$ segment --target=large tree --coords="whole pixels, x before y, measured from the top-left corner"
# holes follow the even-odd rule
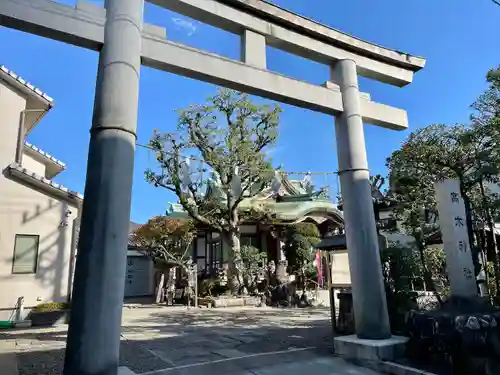
[[[463,125],[449,126],[441,124],[434,124],[412,132],[404,142],[399,150],[394,151],[387,161],[391,183],[399,200],[398,210],[406,212],[404,224],[413,227],[420,222],[420,211],[422,207],[431,212],[436,213],[436,206],[434,194],[434,183],[441,178],[459,178],[460,186],[466,207],[470,209],[470,187],[474,184],[470,171],[475,168],[475,153],[471,152],[470,142],[466,142],[470,129]],[[472,223],[469,216],[468,224],[470,231]]]
[[[438,217],[435,199],[434,183],[441,178],[455,178],[459,180],[460,188],[466,210],[466,222],[469,235],[469,248],[474,249],[473,203],[475,199],[474,190],[483,179],[492,175],[490,170],[486,171],[486,160],[482,166],[480,161],[486,155],[485,150],[491,147],[475,128],[462,125],[448,126],[438,124],[428,126],[411,133],[400,149],[394,152],[387,160],[387,164],[398,202],[396,210],[408,232],[417,238],[419,246],[422,246],[426,230],[433,229],[428,220]],[[477,267],[477,254],[474,254],[474,258]]]
[[[266,212],[254,206],[252,210],[240,208],[244,198],[251,198],[268,186],[274,176],[271,163],[266,153],[269,147],[274,145],[277,137],[281,109],[276,106],[254,104],[248,95],[230,90],[222,89],[204,105],[194,105],[179,112],[177,131],[165,133],[155,132],[150,142],[150,147],[157,151],[158,170],[146,170],[146,179],[155,186],[166,188],[176,194],[180,203],[194,221],[207,228],[220,233],[231,249],[229,258],[230,284],[232,292],[242,291],[241,269],[243,265],[241,257],[239,224],[249,218],[257,219]],[[207,179],[207,173],[211,173],[211,178]],[[188,158],[192,154],[196,158]]]
[[[497,144],[500,139],[500,124],[498,116],[500,112],[500,96],[499,69],[488,72],[487,80],[491,84],[472,106],[474,110],[470,124],[450,126],[439,124],[431,125],[413,132],[403,143],[400,149],[393,152],[387,160],[392,185],[399,203],[396,208],[397,213],[410,233],[423,234],[429,223],[422,218],[437,218],[434,186],[434,182],[441,178],[458,178],[466,209],[468,229],[471,249],[475,249],[473,241],[475,232],[478,228],[478,223],[488,224],[492,232],[492,211],[498,204],[493,195],[487,192],[486,183],[498,183],[500,160]],[[422,215],[422,209],[426,210],[427,215]]]
[[[500,152],[498,145],[500,141],[500,67],[487,72],[486,79],[489,85],[487,89],[472,105],[473,112],[471,119],[476,135],[487,141],[487,147],[482,148],[478,160],[478,186],[476,190],[477,201],[476,206],[478,211],[476,215],[481,230],[478,230],[478,237],[483,247],[487,250],[488,258],[493,259],[493,265],[495,276],[494,281],[497,293],[500,297],[500,269],[498,249],[495,232],[495,221],[500,218],[500,201],[498,193],[490,191],[492,184],[499,184]]]
[[[472,105],[474,112],[472,116],[473,121],[481,123],[483,125],[487,124],[489,120],[498,120],[500,117],[500,67],[489,70],[486,76],[486,80],[489,85],[487,89]]]

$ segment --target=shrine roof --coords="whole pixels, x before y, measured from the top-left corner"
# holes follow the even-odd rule
[[[240,204],[239,209],[242,213],[253,209],[260,208],[270,216],[273,221],[291,224],[303,221],[309,218],[319,223],[326,219],[330,219],[334,221],[339,225],[343,225],[343,214],[334,203],[323,199],[296,201],[289,201],[281,202],[270,199],[244,199]],[[173,218],[188,220],[190,215],[183,209],[182,205],[174,203],[169,203],[167,210],[166,215]]]
[[[285,173],[280,173],[278,169],[278,188],[272,184],[253,196],[243,199],[239,206],[240,212],[247,212],[253,210],[259,210],[263,212],[274,221],[291,224],[303,221],[307,219],[311,219],[319,223],[329,219],[343,226],[343,216],[337,205],[330,201],[325,189],[315,190],[309,179],[297,180],[290,179]],[[189,219],[189,214],[184,210],[182,205],[177,203],[170,203],[165,214],[172,218],[185,219]],[[222,204],[224,204],[224,195],[213,180],[208,186],[205,196],[206,199],[215,199],[219,196]]]

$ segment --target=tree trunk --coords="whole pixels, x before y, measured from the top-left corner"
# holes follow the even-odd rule
[[[243,265],[241,254],[240,239],[240,234],[238,228],[232,228],[228,234],[228,238],[231,249],[229,258],[228,277],[228,281],[231,293],[234,295],[239,294],[242,290],[243,285],[241,276]]]
[[[429,271],[425,257],[425,251],[426,245],[425,232],[426,212],[424,206],[422,213],[421,221],[420,226],[420,232],[413,232],[413,237],[417,239],[417,247],[419,252],[419,256],[422,268],[423,275],[425,286],[431,290],[435,295],[439,305],[442,305],[443,301],[436,288],[435,284],[431,271]]]
[[[489,286],[489,277],[487,269],[487,260],[486,249],[487,245],[486,240],[486,235],[484,226],[483,224],[483,228],[477,230],[476,233],[476,239],[481,249],[482,265],[484,271],[485,279],[485,288],[488,295],[489,296],[491,296],[491,294]]]
[[[462,182],[460,180],[460,184],[461,194],[464,202],[466,217],[466,223],[469,240],[469,248],[470,248],[472,252],[473,247],[474,249],[473,232],[472,209],[471,202],[469,197]]]
[[[480,270],[479,259],[479,253],[476,246],[474,246],[474,236],[472,214],[472,209],[471,200],[467,192],[464,184],[461,177],[459,178],[460,188],[462,197],[464,202],[466,218],[466,224],[469,240],[469,249],[470,249],[473,262],[474,270],[474,275],[476,278]]]
[[[162,302],[163,296],[163,290],[165,279],[165,274],[163,270],[159,272],[161,272],[161,276],[159,281],[158,281],[156,297],[156,303],[159,304]]]
[[[441,297],[439,293],[436,288],[434,280],[431,273],[428,268],[427,265],[425,258],[425,248],[423,244],[419,244],[419,247],[418,245],[420,260],[423,268],[423,272],[424,280],[426,285],[434,294],[439,304],[442,305],[443,302]]]
[[[301,270],[302,286],[302,290],[304,296],[306,293],[307,288],[306,281],[306,275],[304,267],[303,266]]]
[[[493,255],[494,270],[495,276],[496,296],[500,298],[500,269],[498,249],[496,239],[495,229],[495,225],[490,211],[487,206],[486,197],[483,181],[481,179],[480,183],[480,187],[483,204],[488,227],[490,234],[489,249],[489,253]]]

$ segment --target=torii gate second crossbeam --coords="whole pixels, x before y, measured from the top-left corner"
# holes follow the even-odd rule
[[[100,52],[80,236],[75,274],[71,318],[68,335],[64,375],[116,375],[118,365],[128,229],[136,135],[140,64],[145,65],[335,116],[338,159],[352,284],[356,331],[359,338],[382,339],[390,337],[390,332],[369,183],[369,176],[362,121],[397,130],[406,129],[407,123],[406,111],[373,102],[368,94],[359,93],[357,74],[398,86],[403,86],[412,82],[413,74],[425,65],[424,59],[384,48],[339,32],[260,0],[151,0],[151,2],[240,35],[242,42],[242,60],[236,61],[167,40],[164,29],[143,23],[144,0],[105,0],[105,8],[79,1],[75,8],[46,0],[1,0],[0,5],[0,25],[43,36]],[[331,66],[332,73],[324,86],[313,85],[266,70],[266,44]]]

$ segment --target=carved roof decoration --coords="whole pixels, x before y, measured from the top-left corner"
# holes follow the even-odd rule
[[[266,210],[274,220],[284,223],[294,223],[309,219],[319,223],[329,218],[343,226],[343,218],[342,213],[333,202],[329,199],[326,189],[315,190],[309,180],[292,180],[284,173],[279,173],[281,180],[281,186],[277,195],[271,186],[267,187],[253,197],[244,199],[240,204],[239,209],[244,211],[251,210],[258,207]],[[166,215],[175,218],[184,219],[188,219],[189,215],[185,211],[180,203],[169,203],[167,210]],[[209,181],[205,197],[214,199],[218,194],[223,204],[224,198],[216,183],[213,179]]]

